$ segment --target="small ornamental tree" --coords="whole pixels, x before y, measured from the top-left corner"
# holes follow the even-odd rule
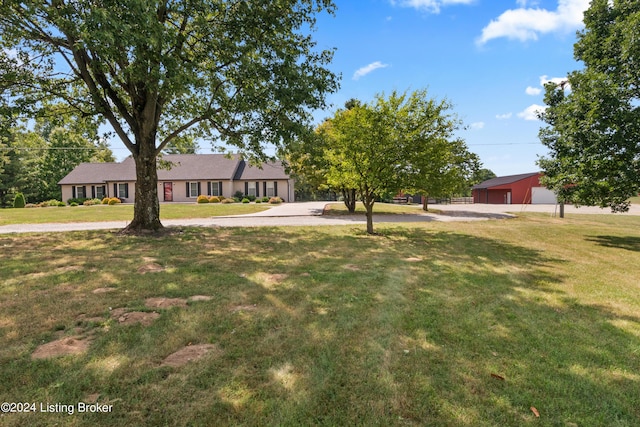
[[[24,208],[26,205],[25,197],[24,197],[23,193],[19,192],[15,195],[13,206],[15,208]]]
[[[452,138],[452,132],[460,126],[456,117],[447,111],[452,107],[447,101],[439,101],[429,98],[426,90],[418,90],[410,94],[393,92],[388,98],[378,94],[370,104],[351,103],[350,109],[339,110],[324,128],[326,143],[323,155],[329,164],[327,176],[329,184],[338,187],[355,189],[366,210],[367,232],[374,235],[373,209],[376,199],[408,189],[430,192],[438,192],[460,185],[465,181],[467,164],[475,164],[474,157],[469,154],[463,141]],[[438,173],[445,173],[446,179],[439,177]]]

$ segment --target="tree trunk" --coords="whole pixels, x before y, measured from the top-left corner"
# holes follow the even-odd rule
[[[155,232],[161,230],[163,226],[160,221],[159,216],[160,212],[157,185],[157,168],[155,150],[155,141],[139,144],[140,149],[138,154],[134,154],[134,158],[136,167],[136,176],[134,210],[134,217],[132,221],[122,232],[126,234],[137,234],[145,232]]]
[[[342,189],[343,200],[350,214],[354,214],[355,213],[356,205],[356,190],[354,189]]]
[[[423,195],[425,196],[422,196],[423,203],[423,207],[421,208],[425,211],[428,211],[428,195]]]
[[[374,195],[367,195],[362,198],[362,200],[366,210],[367,229],[367,233],[371,235],[375,234],[373,226],[373,208],[375,201]]]

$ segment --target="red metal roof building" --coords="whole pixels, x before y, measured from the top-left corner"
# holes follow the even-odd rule
[[[494,178],[483,182],[472,187],[472,191],[474,203],[495,204],[520,204],[543,203],[555,203],[555,196],[547,189],[540,184],[541,172],[523,174],[506,176]]]

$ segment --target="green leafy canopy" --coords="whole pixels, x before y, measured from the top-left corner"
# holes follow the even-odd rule
[[[449,112],[451,105],[446,99],[439,101],[429,97],[426,90],[417,90],[409,94],[393,92],[387,97],[378,94],[370,104],[353,103],[350,109],[340,110],[319,128],[325,142],[323,156],[326,162],[327,182],[334,187],[355,189],[367,209],[368,231],[373,232],[371,221],[371,210],[376,199],[396,194],[402,190],[410,190],[417,193],[436,195],[445,194],[463,186],[466,180],[477,167],[478,157],[468,151],[464,142],[452,135],[462,125],[455,115]]]
[[[549,149],[549,155],[538,161],[545,174],[544,183],[558,193],[560,199],[572,203],[609,207],[614,211],[627,211],[629,197],[637,195],[640,190],[640,93],[640,40],[637,30],[640,26],[640,3],[634,0],[594,0],[585,14],[585,29],[579,33],[574,49],[576,59],[584,62],[584,70],[571,72],[563,85],[547,84],[545,100],[548,107],[540,118],[548,125],[540,130],[540,139]]]
[[[309,34],[315,27],[315,15],[323,11],[333,13],[335,7],[330,0],[259,0],[249,1],[209,0],[136,0],[110,1],[76,0],[24,1],[8,0],[0,3],[0,48],[16,54],[11,69],[27,71],[21,75],[9,72],[1,78],[0,87],[10,87],[15,101],[21,100],[21,105],[34,106],[47,96],[62,100],[83,114],[103,116],[134,157],[137,175],[134,217],[129,229],[160,229],[157,189],[156,156],[173,140],[180,136],[187,138],[205,138],[230,144],[255,157],[263,158],[266,144],[282,147],[307,129],[312,110],[324,108],[326,94],[338,89],[338,78],[326,67],[332,59],[333,50],[319,50]]]

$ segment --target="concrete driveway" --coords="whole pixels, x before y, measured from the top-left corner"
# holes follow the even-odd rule
[[[188,219],[162,220],[164,226],[241,227],[284,226],[315,226],[364,224],[366,221],[364,215],[322,216],[324,208],[328,202],[296,202],[273,206],[262,212],[245,215]],[[503,205],[463,204],[461,205],[431,205],[432,208],[441,210],[443,214],[422,213],[407,215],[375,215],[374,223],[399,223],[440,221],[444,222],[463,221],[475,221],[491,219],[501,219],[513,217],[509,212],[516,214],[522,212],[544,212],[553,215],[557,210],[556,205]],[[127,221],[112,221],[108,222],[28,224],[20,224],[0,226],[0,234],[34,232],[62,232],[67,231],[121,229],[127,226]],[[569,206],[565,208],[565,213],[610,213],[609,210],[590,207],[585,207],[578,209]],[[621,215],[640,215],[640,206],[632,206],[631,213]],[[420,212],[420,206],[415,205],[416,211]]]

